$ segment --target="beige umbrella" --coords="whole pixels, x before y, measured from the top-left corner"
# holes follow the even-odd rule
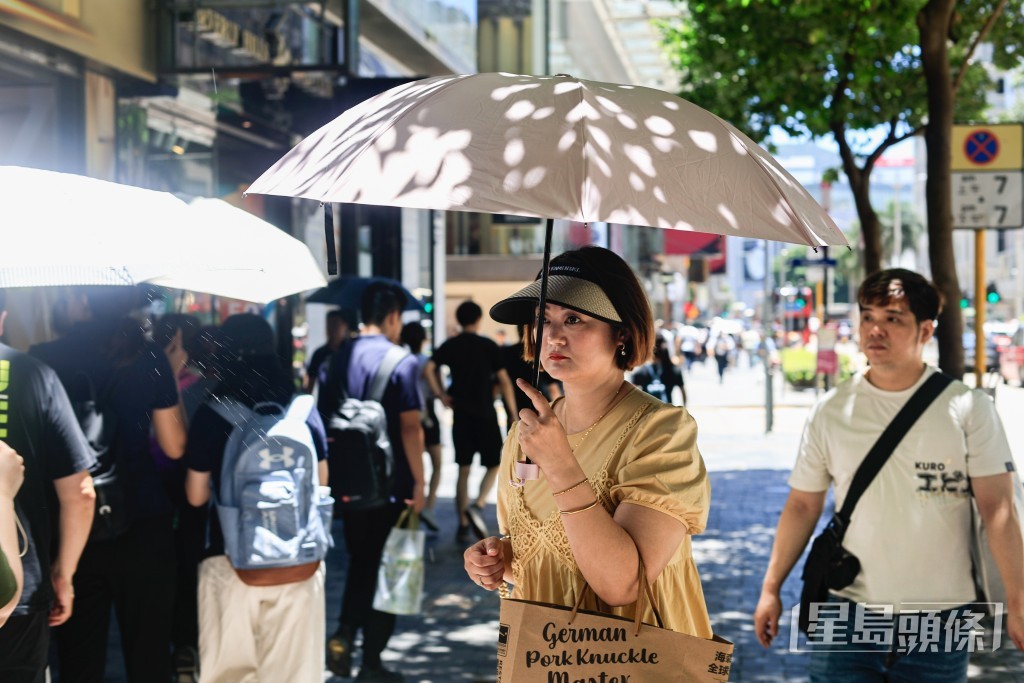
[[[301,142],[247,188],[247,192],[309,198],[325,203],[341,202],[521,215],[548,219],[540,304],[544,311],[553,219],[615,223],[753,237],[811,245],[847,245],[846,239],[827,214],[776,160],[731,124],[685,100],[655,89],[582,80],[567,76],[527,76],[502,73],[434,77],[399,86],[355,106]],[[537,349],[542,345],[543,316],[537,326]],[[333,229],[326,225],[330,257],[333,252]]]
[[[668,93],[648,88],[580,80],[567,76],[525,76],[501,73],[433,77],[396,87],[352,108],[301,142],[251,185],[246,192],[310,198],[321,202],[344,202],[508,214],[589,222],[599,221],[753,237],[812,245],[847,245],[843,234],[800,184],[765,151],[728,122],[695,105]]]

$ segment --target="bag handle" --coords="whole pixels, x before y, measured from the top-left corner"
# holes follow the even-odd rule
[[[420,514],[416,512],[410,504],[401,512],[394,528],[407,529],[411,531],[418,531],[420,522]]]
[[[654,597],[653,590],[646,575],[645,566],[640,556],[638,570],[638,595],[634,605],[634,636],[639,635],[642,625],[642,617],[644,610],[644,597],[650,605],[656,620],[658,628],[664,628],[664,623]],[[576,602],[571,612],[569,623],[573,622],[584,601],[586,595],[593,594],[598,603],[601,600],[585,580],[583,585],[578,594]]]

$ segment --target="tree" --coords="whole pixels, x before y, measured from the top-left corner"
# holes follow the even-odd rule
[[[682,6],[680,20],[660,24],[668,53],[682,77],[682,96],[728,119],[758,141],[766,140],[775,126],[794,136],[833,137],[853,194],[862,233],[864,270],[868,275],[881,267],[883,250],[880,220],[870,201],[870,177],[877,161],[890,146],[922,132],[929,146],[928,224],[932,276],[948,299],[953,288],[958,292],[952,249],[949,166],[949,129],[954,116],[964,121],[978,119],[984,110],[988,75],[983,68],[968,68],[980,42],[986,38],[993,40],[996,66],[1018,62],[1022,0],[1013,0],[1013,12],[1003,12],[1009,1],[935,0],[727,0],[709,2],[675,0]],[[939,322],[941,367],[951,373],[963,373],[959,310],[949,306]],[[945,165],[945,180],[932,185],[933,163]],[[933,92],[942,78],[942,62],[952,94]],[[936,72],[930,76],[924,62],[927,58]],[[951,10],[958,4],[963,6],[960,15]],[[1002,23],[989,19],[1007,17]]]
[[[908,251],[916,253],[918,240],[925,231],[924,225],[910,204],[901,201],[899,215],[899,254],[895,253],[897,245],[896,240],[896,201],[890,201],[880,216],[880,221],[883,228],[882,237],[883,256],[886,263],[899,263],[899,258]]]
[[[1022,59],[1020,48],[1024,22],[1020,0],[1015,0],[1010,8],[1008,0],[958,2],[954,0],[927,0],[916,17],[919,34],[922,69],[927,88],[928,118],[924,133],[928,154],[925,194],[928,220],[929,250],[932,278],[948,303],[940,314],[937,338],[941,368],[956,377],[963,376],[964,358],[962,341],[963,319],[959,307],[953,304],[961,295],[952,243],[952,216],[951,141],[953,120],[960,115],[959,104],[969,99],[977,99],[976,85],[984,71],[980,68],[970,68],[978,47],[986,41],[991,41],[993,65],[1006,69],[1018,66]]]

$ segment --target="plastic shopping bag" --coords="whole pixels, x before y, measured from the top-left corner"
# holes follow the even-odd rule
[[[385,545],[378,573],[378,579],[372,607],[379,611],[400,615],[412,615],[420,613],[423,595],[425,532],[419,529],[419,515],[410,508],[403,511],[395,527],[391,529]]]

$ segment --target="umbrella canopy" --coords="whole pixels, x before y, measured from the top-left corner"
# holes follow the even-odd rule
[[[301,142],[252,184],[246,192],[310,198],[323,202],[344,202],[508,214],[589,222],[600,221],[753,237],[818,246],[848,244],[839,229],[800,184],[765,151],[728,122],[680,98],[651,88],[587,81],[565,76],[525,76],[501,73],[433,77],[393,88],[352,108]]]
[[[171,272],[147,280],[157,285],[213,294],[263,304],[288,295],[325,286],[326,280],[308,246],[261,218],[219,199],[196,198],[188,206],[188,230],[202,234],[202,240],[196,248],[221,257],[220,267],[207,267],[201,264],[194,268],[178,268]]]
[[[307,303],[319,303],[337,306],[342,309],[360,311],[363,291],[372,283],[382,282],[400,287],[406,295],[405,311],[424,311],[423,304],[399,282],[390,278],[376,277],[341,276],[322,288],[313,293],[306,299]]]
[[[76,175],[29,168],[4,166],[0,170],[0,287],[21,287],[55,285],[126,285],[139,283],[168,271],[172,267],[196,260],[178,239],[169,239],[187,214],[187,204],[170,194]]]

